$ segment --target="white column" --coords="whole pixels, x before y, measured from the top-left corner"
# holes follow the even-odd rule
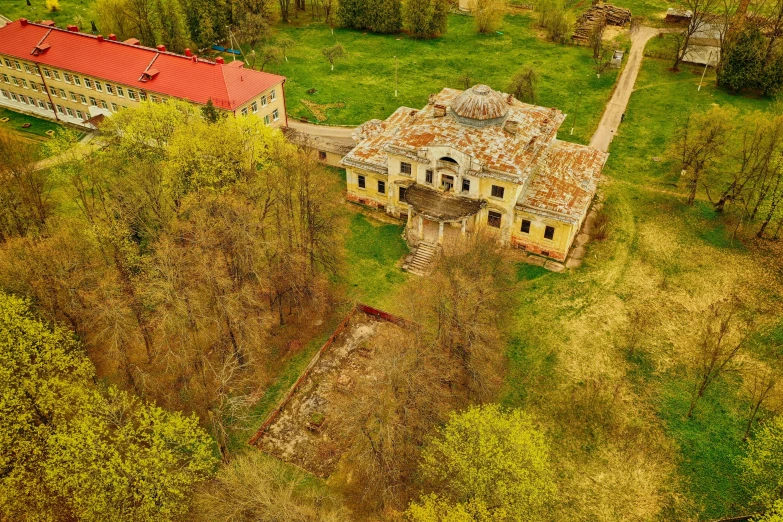
[[[412,208],[409,204],[407,212],[407,219],[406,228],[410,228],[411,224],[412,214]]]
[[[464,219],[463,219],[461,227],[461,235],[464,237],[466,234],[467,218],[466,218]]]
[[[418,236],[420,240],[424,238],[424,227],[423,218],[420,214],[419,216],[418,223]]]
[[[444,233],[444,222],[440,221],[439,224],[438,241],[436,243],[441,244],[443,239]]]

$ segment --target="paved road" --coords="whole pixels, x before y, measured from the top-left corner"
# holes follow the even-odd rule
[[[659,28],[641,27],[630,36],[632,44],[627,63],[621,74],[612,97],[608,103],[599,125],[590,142],[590,146],[606,152],[621,122],[622,115],[626,110],[631,95],[642,63],[644,48],[648,40],[660,32]]]

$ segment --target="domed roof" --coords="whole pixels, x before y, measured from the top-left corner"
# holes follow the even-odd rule
[[[506,100],[502,94],[493,90],[486,85],[477,85],[464,91],[454,99],[451,105],[451,111],[459,118],[456,118],[464,123],[471,123],[481,125],[491,124],[499,121],[507,115],[508,107]]]

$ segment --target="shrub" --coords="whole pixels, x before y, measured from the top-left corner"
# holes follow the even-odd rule
[[[46,9],[50,12],[54,12],[59,11],[60,7],[60,5],[59,0],[46,0]]]

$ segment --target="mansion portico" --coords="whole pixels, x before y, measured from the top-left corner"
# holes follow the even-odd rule
[[[554,259],[564,260],[584,220],[595,193],[607,153],[585,146],[557,140],[557,132],[565,117],[559,110],[526,104],[481,84],[464,91],[445,89],[431,96],[428,105],[420,110],[401,107],[384,121],[372,120],[358,127],[354,135],[358,145],[341,160],[347,171],[347,199],[384,210],[407,221],[406,237],[413,246],[423,241],[438,245],[481,229],[498,236],[499,241]]]

